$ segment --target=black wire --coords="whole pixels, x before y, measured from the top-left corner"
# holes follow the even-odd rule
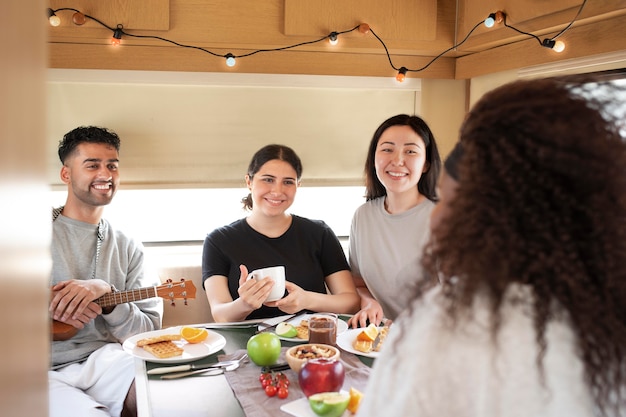
[[[535,38],[539,43],[542,47],[543,46],[542,42],[540,39],[540,38],[533,34],[526,32],[520,30],[512,26],[507,24],[506,19],[506,14],[504,14],[503,18],[503,22],[504,26],[505,26],[512,29],[521,34],[527,35],[527,36]]]
[[[550,39],[554,40],[560,36],[567,30],[570,28],[581,13],[587,1],[588,0],[583,0],[583,2],[580,7],[576,15],[568,25],[556,35],[555,36]]]

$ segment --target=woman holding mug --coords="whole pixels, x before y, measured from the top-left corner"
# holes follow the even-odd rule
[[[336,313],[354,313],[359,308],[359,300],[344,253],[339,240],[327,224],[319,220],[312,220],[287,213],[294,200],[302,175],[302,165],[300,159],[292,149],[283,145],[267,145],[255,153],[249,165],[245,180],[250,193],[242,200],[245,209],[250,210],[249,216],[217,229],[209,234],[204,241],[202,270],[204,286],[214,319],[218,322],[237,321],[247,319],[273,317],[303,311],[328,311]],[[285,267],[285,281],[286,296],[276,301],[266,301],[274,284],[269,276],[259,280],[247,278],[250,270],[281,265]]]

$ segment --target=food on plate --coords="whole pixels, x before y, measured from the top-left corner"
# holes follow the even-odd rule
[[[296,327],[291,324],[286,322],[282,322],[277,325],[276,330],[276,334],[281,337],[292,338],[296,337],[298,334]]]
[[[370,324],[367,328],[360,332],[358,334],[353,343],[353,348],[358,351],[365,353],[377,352],[381,349],[390,327],[383,327],[379,329],[375,325]],[[376,348],[373,347],[374,341],[379,334],[380,336],[380,340]],[[375,338],[371,338],[373,332],[372,328],[376,330],[374,337]]]
[[[164,341],[160,341],[143,345],[143,349],[155,356],[155,357],[163,359],[183,355],[184,350],[178,346],[170,340],[166,340]]]
[[[300,339],[307,340],[309,339],[309,335],[308,320],[301,320],[301,321],[299,325],[295,327],[297,332],[297,337]]]
[[[306,362],[298,372],[298,382],[303,393],[308,397],[318,393],[329,392],[338,392],[343,385],[345,377],[345,369],[341,361],[336,359],[316,358]]]
[[[204,328],[186,327],[182,327],[180,334],[188,343],[199,343],[207,339],[208,335],[208,331]]]
[[[141,347],[152,344],[165,341],[174,341],[181,340],[182,336],[179,334],[165,334],[163,335],[141,339],[136,342],[136,346]]]
[[[363,393],[355,388],[351,386],[349,393],[350,399],[347,408],[352,414],[356,414],[358,410],[360,404],[363,397]]]
[[[314,413],[323,417],[340,417],[347,408],[350,398],[349,394],[338,392],[324,392],[322,393],[315,394],[309,397],[309,404]]]
[[[250,337],[247,343],[247,352],[249,357],[256,365],[263,366],[268,366],[276,363],[280,355],[282,346],[279,338],[276,334],[269,332],[261,332]]]
[[[372,323],[371,323],[357,335],[357,340],[367,341],[371,341],[373,342],[377,336],[379,332],[377,326]]]

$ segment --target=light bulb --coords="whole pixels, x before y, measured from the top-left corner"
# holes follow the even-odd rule
[[[401,67],[399,70],[399,71],[396,76],[396,80],[401,83],[402,82],[405,80],[406,75],[407,71],[408,71],[406,67]]]
[[[366,23],[361,23],[359,26],[359,32],[365,34],[369,32],[370,30],[370,26]]]
[[[119,46],[121,42],[121,39],[123,34],[122,29],[118,26],[119,27],[115,29],[113,35],[111,39],[111,44],[114,46]]]
[[[558,53],[562,52],[565,48],[565,44],[561,41],[556,41],[552,39],[544,39],[542,42],[542,46],[553,50]]]
[[[559,53],[563,51],[565,48],[565,43],[561,41],[556,41],[553,47],[552,48],[555,52]]]
[[[49,8],[48,7],[47,12],[48,12],[49,24],[54,27],[58,27],[60,25],[61,21],[61,20],[55,13],[53,9]]]
[[[495,13],[491,13],[485,20],[484,23],[486,27],[490,28],[494,26],[495,24]]]
[[[236,63],[236,60],[233,54],[229,53],[225,55],[226,61],[226,65],[229,67],[234,67]]]
[[[86,22],[86,18],[84,14],[80,12],[75,12],[73,15],[72,20],[75,25],[82,25]]]
[[[54,27],[58,27],[60,25],[61,21],[61,19],[56,15],[54,15],[49,17],[49,21],[50,25]]]
[[[331,32],[329,36],[329,43],[332,45],[337,45],[338,41],[338,36],[337,32]]]

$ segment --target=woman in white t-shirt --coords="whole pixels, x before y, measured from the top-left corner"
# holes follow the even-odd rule
[[[352,220],[349,247],[349,259],[354,281],[361,298],[360,311],[351,318],[350,323],[352,327],[363,327],[370,323],[378,324],[385,318],[393,320],[408,304],[406,288],[412,285],[420,269],[421,249],[427,240],[430,214],[436,202],[436,183],[439,175],[441,163],[435,139],[428,125],[421,117],[401,114],[387,119],[378,127],[371,140],[365,166],[366,184],[366,202],[356,210]]]

